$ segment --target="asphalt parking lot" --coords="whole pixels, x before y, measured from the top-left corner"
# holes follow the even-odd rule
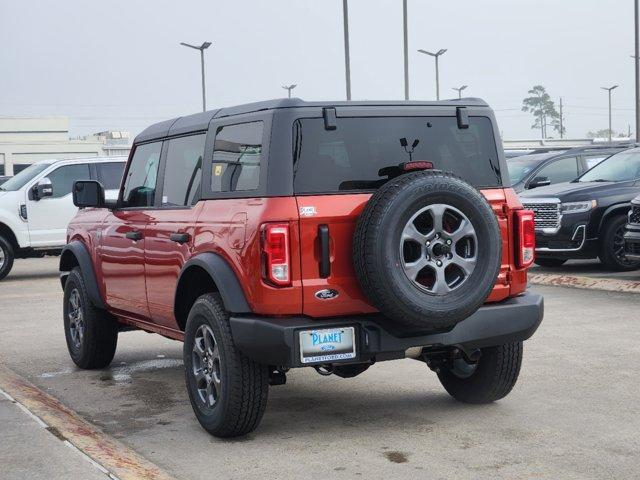
[[[545,295],[546,317],[538,333],[525,344],[525,357],[519,383],[507,398],[490,406],[468,406],[453,401],[424,364],[411,360],[377,364],[356,379],[325,378],[308,369],[291,371],[286,385],[272,388],[265,417],[258,430],[245,438],[228,441],[212,438],[197,425],[187,398],[182,371],[181,344],[141,332],[122,333],[112,368],[100,371],[79,371],[68,357],[61,325],[62,297],[54,258],[16,262],[15,271],[0,284],[0,363],[60,400],[63,404],[177,478],[191,479],[228,478],[256,479],[273,478],[519,478],[566,479],[639,478],[637,461],[640,456],[640,370],[636,367],[640,349],[640,299],[639,295],[539,286],[533,288]],[[11,440],[10,425],[0,422],[0,465],[19,456],[27,447]]]

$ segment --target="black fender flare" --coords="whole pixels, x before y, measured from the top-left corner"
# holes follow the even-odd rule
[[[87,291],[89,297],[94,306],[101,309],[107,309],[100,293],[91,257],[84,243],[78,240],[74,240],[68,244],[62,249],[59,269],[61,273],[60,277],[62,288],[64,289],[69,271],[73,269],[68,266],[69,255],[72,255],[76,259],[82,275]]]
[[[605,224],[609,219],[614,212],[618,210],[626,209],[627,211],[630,210],[632,205],[631,202],[622,202],[624,203],[619,203],[609,206],[603,213],[601,218],[598,230],[598,234]]]
[[[243,289],[234,271],[227,261],[221,256],[215,253],[209,252],[204,252],[193,257],[184,264],[179,275],[176,290],[174,301],[174,310],[175,312],[179,302],[178,296],[182,280],[185,273],[192,267],[198,267],[206,271],[216,285],[224,303],[225,309],[232,313],[252,313],[248,303]]]

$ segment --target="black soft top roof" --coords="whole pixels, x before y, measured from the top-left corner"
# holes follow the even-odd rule
[[[159,122],[148,127],[135,138],[134,143],[152,140],[170,135],[177,135],[194,131],[202,131],[207,129],[210,122],[213,118],[219,118],[262,111],[287,108],[324,107],[344,107],[348,106],[361,107],[436,106],[459,106],[488,107],[488,104],[481,99],[475,98],[468,98],[439,101],[338,101],[308,102],[298,98],[285,98],[251,103],[203,112]]]

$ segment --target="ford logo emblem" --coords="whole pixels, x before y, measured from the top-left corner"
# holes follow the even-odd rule
[[[320,290],[315,293],[315,297],[321,300],[327,300],[335,298],[339,295],[339,291],[332,289],[322,289],[324,290]]]

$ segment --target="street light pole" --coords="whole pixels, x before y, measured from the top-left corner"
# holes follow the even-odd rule
[[[609,125],[609,129],[608,133],[609,141],[610,143],[612,140],[612,110],[611,105],[612,91],[618,87],[618,85],[615,85],[611,87],[600,87],[604,90],[608,92],[608,109]]]
[[[405,100],[409,100],[409,72],[408,49],[408,23],[407,0],[403,0],[403,24],[404,58],[404,80]]]
[[[448,49],[441,49],[437,52],[433,53],[419,48],[418,52],[431,56],[435,58],[436,82],[436,96],[437,100],[440,100],[439,79],[439,57],[445,53]]]
[[[460,87],[454,87],[452,88],[453,90],[458,92],[458,98],[461,99],[462,97],[462,91],[469,87],[466,85],[464,85]]]
[[[206,111],[206,103],[205,82],[205,77],[204,54],[204,50],[208,49],[212,44],[211,42],[204,42],[201,46],[197,46],[181,42],[180,44],[187,47],[195,49],[200,51],[201,61],[202,88],[202,95],[203,111]]]
[[[346,97],[347,101],[351,101],[351,89],[350,66],[350,60],[349,39],[348,16],[348,0],[343,0],[343,22],[344,42],[345,64],[346,88]]]
[[[291,96],[291,91],[298,86],[296,85],[298,84],[293,84],[289,85],[286,85],[282,86],[282,88],[288,91],[288,97],[290,100]]]

